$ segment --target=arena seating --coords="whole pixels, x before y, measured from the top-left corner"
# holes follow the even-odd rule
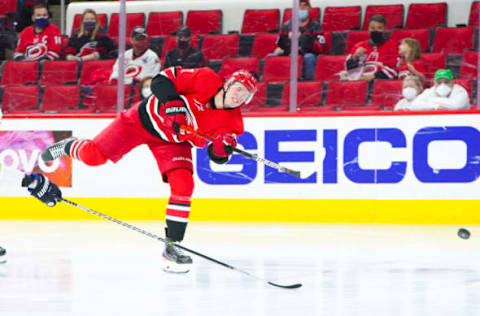
[[[392,38],[399,42],[402,38],[411,37],[420,41],[423,62],[426,69],[427,86],[432,83],[434,72],[440,68],[449,68],[454,71],[456,82],[467,88],[471,97],[475,98],[478,73],[478,52],[474,51],[476,30],[479,26],[478,15],[480,1],[473,1],[465,26],[447,27],[447,10],[455,10],[445,2],[400,4],[379,5],[374,3],[365,7],[364,12],[360,6],[336,7],[312,8],[311,17],[321,22],[328,50],[318,56],[314,81],[298,82],[298,112],[333,110],[345,111],[391,109],[401,96],[401,80],[376,80],[370,83],[359,81],[347,82],[339,81],[339,74],[345,67],[346,56],[357,42],[368,39],[368,19],[375,14],[383,14],[387,19],[387,27]],[[209,65],[223,77],[240,68],[246,68],[257,73],[260,78],[259,90],[245,110],[257,112],[287,111],[289,97],[290,57],[266,57],[275,50],[280,25],[291,18],[291,8],[284,9],[247,9],[242,12],[243,18],[240,30],[223,30],[223,10],[202,10],[132,13],[127,13],[127,38],[135,26],[145,26],[150,38],[150,45],[163,61],[167,52],[177,46],[174,34],[184,22],[191,28],[193,35],[192,45],[202,51]],[[2,110],[9,113],[90,113],[95,112],[112,113],[116,111],[116,85],[92,85],[90,90],[85,88],[91,84],[93,73],[101,71],[108,73],[112,68],[114,60],[99,60],[81,63],[66,61],[21,62],[5,61],[0,67],[0,93]],[[118,14],[98,13],[100,22],[114,38],[118,39]],[[125,86],[125,102],[126,108],[139,100],[139,85]],[[11,12],[4,8],[16,1],[4,1],[0,6],[0,15]],[[81,22],[81,15],[77,13],[74,17],[72,29],[78,28]],[[300,55],[298,69],[299,79],[301,75],[302,60]],[[25,93],[29,93],[28,97],[20,98]]]

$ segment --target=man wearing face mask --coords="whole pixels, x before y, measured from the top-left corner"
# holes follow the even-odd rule
[[[169,51],[165,58],[163,67],[168,68],[174,66],[180,66],[186,68],[199,68],[205,66],[205,60],[203,54],[198,50],[192,47],[191,44],[192,37],[190,28],[187,26],[181,26],[177,32],[177,43],[178,47]]]
[[[14,60],[19,61],[25,60],[28,61],[49,59],[47,60],[56,60],[59,58],[62,46],[62,37],[58,27],[50,23],[48,11],[46,5],[41,4],[34,7],[32,17],[33,25],[27,27],[21,32],[14,56]]]
[[[347,79],[352,80],[394,79],[397,77],[396,64],[399,57],[398,52],[398,43],[392,39],[387,39],[386,34],[386,19],[381,15],[374,15],[369,20],[369,29],[370,39],[365,41],[358,42],[353,48],[347,57],[346,61]]]
[[[403,80],[402,87],[402,94],[403,98],[395,105],[394,110],[397,111],[406,111],[411,110],[411,105],[413,101],[416,97],[422,93],[423,89],[422,82],[420,78],[415,76],[408,76]]]
[[[310,1],[308,0],[300,0],[298,13],[299,23],[299,30],[300,34],[299,41],[299,54],[303,56],[302,67],[302,79],[307,80],[313,80],[314,78],[316,63],[316,58],[318,54],[325,52],[325,38],[322,33],[320,24],[309,16],[311,8]],[[289,56],[291,48],[291,39],[292,21],[289,20],[282,26],[280,34],[276,42],[277,46],[272,54],[267,55],[269,56]]]
[[[48,147],[41,155],[44,161],[50,161],[67,155],[90,166],[103,165],[109,160],[115,163],[134,148],[145,143],[154,157],[163,180],[170,185],[171,193],[166,212],[166,237],[167,241],[163,255],[165,261],[164,270],[168,272],[188,272],[192,263],[191,257],[184,254],[171,242],[179,242],[183,240],[189,218],[191,199],[194,187],[192,152],[193,146],[202,147],[206,146],[206,140],[179,128],[183,124],[215,139],[207,147],[208,155],[213,162],[220,164],[228,162],[237,144],[237,136],[243,134],[244,126],[240,106],[250,102],[257,89],[257,80],[252,74],[244,70],[235,71],[225,81],[211,69],[207,67],[194,69],[178,67],[172,67],[164,70],[154,77],[151,84],[152,95],[139,104],[119,114],[116,119],[92,140],[69,138]],[[52,192],[43,203],[55,201],[57,192],[52,188]],[[40,187],[39,192],[49,191]]]
[[[152,50],[148,48],[148,37],[143,27],[137,26],[132,31],[130,39],[133,47],[125,52],[125,77],[124,84],[130,84],[134,82],[141,82],[142,79],[149,76],[154,77],[160,70],[160,61],[157,54]],[[116,84],[118,77],[118,58],[114,65],[112,74],[111,75],[109,81]]]
[[[434,86],[426,90],[413,101],[411,107],[412,110],[468,110],[470,107],[469,95],[465,88],[453,82],[453,72],[449,69],[440,69],[436,71],[434,78]]]

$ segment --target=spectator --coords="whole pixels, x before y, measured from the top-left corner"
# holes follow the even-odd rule
[[[21,32],[17,47],[13,58],[18,61],[23,60],[41,60],[45,59],[54,60],[58,59],[62,46],[62,37],[58,27],[50,23],[48,11],[46,5],[40,4],[34,7],[32,18],[33,25],[27,27]]]
[[[163,67],[168,68],[174,66],[180,66],[186,68],[199,68],[205,66],[205,60],[203,54],[198,50],[192,47],[191,44],[192,37],[190,28],[187,26],[181,26],[177,32],[177,43],[178,47],[169,51],[165,58]]]
[[[152,94],[151,88],[152,77],[148,76],[143,79],[140,84],[140,96],[142,100],[149,98]]]
[[[346,59],[346,76],[342,79],[355,80],[393,79],[397,77],[397,71],[395,70],[398,53],[398,46],[397,42],[391,39],[387,39],[386,34],[386,19],[381,15],[374,15],[369,20],[369,26],[368,30],[370,35],[370,39],[356,43]]]
[[[25,28],[31,25],[32,21],[31,17],[33,13],[34,7],[41,4],[46,4],[46,0],[17,0],[17,8],[15,16],[15,20],[14,24],[16,32],[21,32]]]
[[[421,51],[420,44],[417,40],[410,38],[403,38],[399,47],[399,53],[400,57],[398,60],[397,65],[398,75],[399,79],[403,79],[409,76],[415,76],[419,78],[422,82],[425,82],[425,69],[423,63],[421,59]]]
[[[300,33],[299,42],[299,54],[303,56],[302,80],[313,80],[315,72],[316,62],[316,58],[319,53],[325,52],[325,38],[321,32],[321,28],[319,23],[309,17],[309,14],[311,9],[310,0],[300,0],[299,9],[299,29]],[[277,46],[272,54],[267,55],[270,56],[289,56],[290,52],[292,21],[288,19],[282,27],[280,35],[277,40],[276,44]]]
[[[83,61],[102,59],[113,58],[112,54],[115,50],[115,45],[113,41],[103,29],[101,29],[96,13],[93,9],[86,9],[82,15],[82,23],[79,29],[75,30],[69,39],[65,50],[66,56],[66,60]]]
[[[125,52],[125,77],[124,84],[130,84],[133,82],[139,82],[144,78],[148,76],[153,77],[160,71],[160,62],[156,53],[152,50],[148,48],[147,39],[147,35],[143,27],[137,26],[132,30],[131,37],[131,42],[133,47]],[[109,80],[111,82],[117,82],[118,74],[118,58],[114,65],[112,73]]]
[[[434,78],[434,86],[426,90],[413,101],[411,105],[411,110],[467,110],[470,108],[469,97],[468,93],[465,88],[453,82],[453,74],[451,70],[447,69],[440,69],[436,71]]]
[[[402,90],[402,94],[404,98],[398,101],[394,108],[395,111],[404,110],[411,110],[411,104],[415,98],[423,92],[423,87],[422,82],[420,78],[415,76],[408,76],[403,79]]]
[[[12,28],[5,26],[7,25],[3,25],[1,26],[0,27],[0,60],[12,59],[16,44],[16,36],[15,32],[10,29]]]

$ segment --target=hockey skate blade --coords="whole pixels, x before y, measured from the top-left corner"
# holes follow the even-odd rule
[[[178,264],[174,262],[164,259],[162,265],[162,270],[167,273],[178,274],[185,274],[189,272],[191,267],[191,264]]]

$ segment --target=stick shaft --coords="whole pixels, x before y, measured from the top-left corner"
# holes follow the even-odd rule
[[[87,212],[100,217],[104,219],[115,223],[140,233],[154,239],[158,240],[162,242],[167,242],[164,238],[128,223],[122,221],[112,217],[93,210],[78,204],[72,201],[62,198],[61,201]],[[271,282],[240,269],[226,263],[220,261],[188,248],[174,243],[175,246],[187,252],[194,254],[207,260],[216,263],[232,270],[234,270],[257,280],[264,281],[273,286],[283,288],[292,289],[297,288],[301,286],[301,284],[285,285],[281,285]]]
[[[296,177],[301,178],[300,172],[287,168],[276,163],[266,159],[250,153],[236,147],[232,147],[233,151],[246,157],[261,163],[278,170],[281,172],[284,172]],[[191,128],[184,125],[180,125],[180,129],[202,138],[209,141],[213,141],[215,139],[208,135],[203,134],[194,129]]]

